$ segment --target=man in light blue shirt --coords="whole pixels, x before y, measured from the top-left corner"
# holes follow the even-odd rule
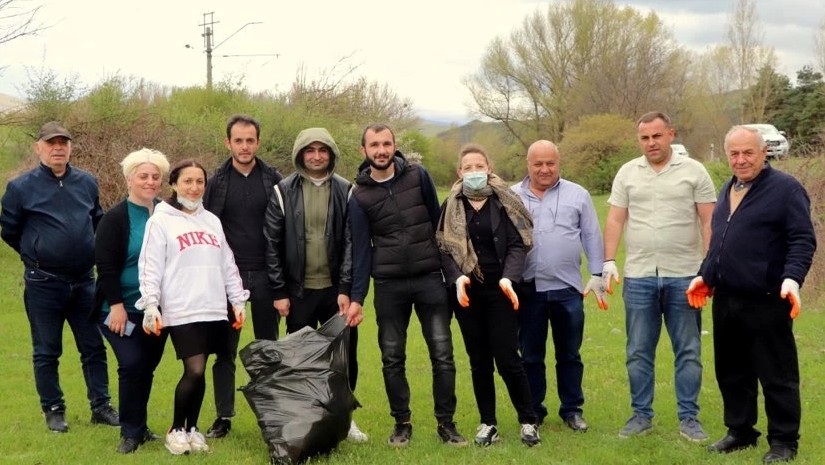
[[[540,420],[548,414],[544,401],[546,390],[545,353],[549,325],[552,329],[555,350],[557,387],[560,400],[559,415],[569,428],[583,433],[589,427],[582,416],[584,399],[582,388],[583,366],[580,354],[584,324],[583,297],[592,290],[601,309],[607,308],[601,275],[603,258],[603,245],[600,227],[590,194],[580,185],[560,178],[560,157],[557,147],[551,141],[539,140],[530,145],[527,154],[528,177],[512,188],[530,211],[534,222],[533,236],[534,244],[527,256],[523,278],[523,305],[520,311],[520,347],[532,394],[533,407]],[[584,287],[581,272],[582,248],[587,257],[588,269],[592,276]]]

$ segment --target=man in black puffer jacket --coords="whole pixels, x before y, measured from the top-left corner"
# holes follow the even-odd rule
[[[377,319],[384,380],[392,414],[396,423],[388,444],[397,447],[407,446],[412,434],[409,387],[405,367],[407,330],[414,305],[428,348],[433,370],[433,392],[438,435],[447,445],[462,446],[468,442],[459,434],[453,421],[456,406],[455,387],[455,369],[450,324],[451,316],[442,272],[440,255],[435,239],[435,230],[441,212],[432,180],[423,166],[409,164],[396,148],[394,135],[388,126],[374,123],[363,131],[360,152],[366,159],[359,169],[349,207],[353,241],[353,283],[351,297],[353,312],[360,314],[371,276],[375,283],[374,305]]]

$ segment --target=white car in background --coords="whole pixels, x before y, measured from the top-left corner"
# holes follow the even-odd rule
[[[759,131],[767,145],[767,154],[769,158],[783,158],[788,155],[789,147],[789,143],[786,137],[784,131],[780,131],[774,126],[770,124],[744,124],[743,126],[755,129]]]
[[[689,157],[690,156],[688,151],[684,145],[680,144],[671,144],[671,147],[672,153],[676,155]]]

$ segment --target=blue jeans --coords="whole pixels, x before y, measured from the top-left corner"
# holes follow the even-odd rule
[[[701,347],[701,313],[688,305],[685,292],[693,276],[673,278],[654,277],[644,278],[626,278],[623,288],[623,296],[626,313],[626,330],[627,336],[626,359],[631,395],[631,405],[635,414],[651,418],[655,415],[652,408],[655,380],[655,356],[663,319],[670,339],[674,355],[675,387],[679,419],[696,418],[699,411],[698,399],[702,378]]]
[[[63,348],[62,344],[64,322],[68,322],[79,352],[90,405],[93,410],[110,402],[106,353],[101,334],[96,323],[90,317],[94,299],[95,281],[91,271],[85,276],[71,279],[51,274],[35,268],[26,267],[24,273],[25,286],[24,301],[30,325],[33,350],[33,361],[35,382],[42,409],[46,411],[55,406],[66,406],[59,382],[58,367]]]
[[[544,403],[547,388],[545,360],[548,331],[548,321],[551,328],[555,353],[555,366],[558,396],[560,400],[559,416],[564,419],[574,414],[581,414],[584,401],[582,382],[584,369],[580,354],[584,325],[583,296],[574,288],[537,292],[533,283],[526,283],[522,286],[523,302],[519,312],[520,324],[519,339],[523,363],[530,386],[533,408],[540,421],[549,413]]]
[[[410,405],[410,390],[406,375],[406,351],[407,331],[414,305],[428,349],[432,367],[434,408],[437,421],[441,423],[453,420],[456,407],[455,384],[455,368],[450,324],[452,316],[447,304],[447,293],[440,271],[416,277],[396,279],[374,279],[375,296],[374,300],[378,329],[378,339],[382,360],[384,381],[392,415],[398,423],[409,421],[411,416]]]
[[[154,372],[162,357],[168,332],[165,328],[159,336],[145,334],[142,328],[143,313],[129,312],[126,317],[137,326],[129,336],[112,333],[103,322],[108,313],[102,313],[99,320],[100,330],[110,344],[118,362],[119,410],[121,437],[141,440],[147,430],[147,409],[153,381]]]

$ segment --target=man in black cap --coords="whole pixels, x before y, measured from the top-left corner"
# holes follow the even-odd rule
[[[72,145],[70,133],[58,122],[48,122],[40,130],[33,148],[40,161],[39,165],[9,182],[2,199],[2,212],[0,216],[0,237],[18,253],[25,266],[24,278],[25,282],[24,303],[31,329],[35,383],[48,427],[52,432],[68,432],[65,416],[65,403],[59,382],[58,365],[62,349],[62,333],[64,322],[68,322],[79,350],[92,413],[90,422],[119,426],[118,414],[110,403],[106,354],[101,334],[91,316],[94,297],[94,230],[103,213],[100,206],[97,181],[88,173],[69,165]]]

